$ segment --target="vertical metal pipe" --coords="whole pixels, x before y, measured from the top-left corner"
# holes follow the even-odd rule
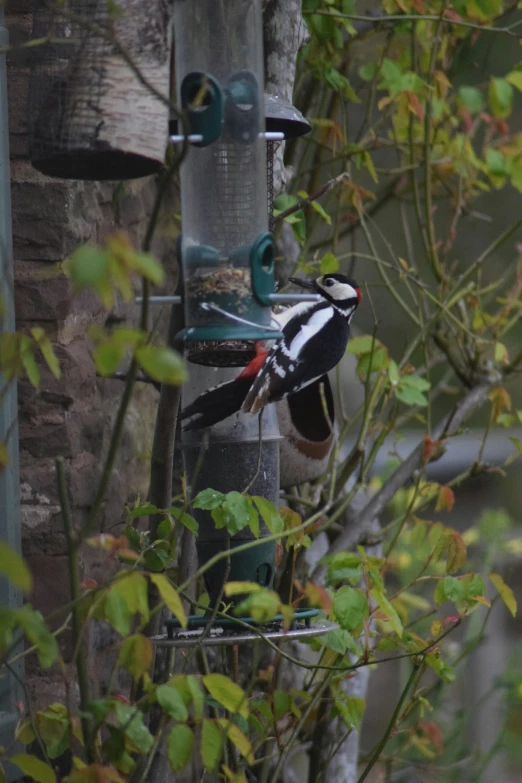
[[[15,331],[11,218],[9,151],[6,64],[6,55],[0,52],[0,295],[4,313],[0,319],[0,331]],[[0,442],[7,445],[9,457],[7,465],[0,469],[0,540],[15,550],[20,551],[19,472],[18,451],[17,403],[16,384],[11,382],[6,393],[0,397]],[[6,747],[11,745],[15,726],[18,718],[16,702],[21,696],[15,678],[0,678],[0,745]],[[12,585],[0,578],[0,607],[14,607],[20,603],[21,597]],[[0,7],[0,48],[8,44],[8,33],[4,26],[4,10]],[[7,773],[9,782],[18,779],[19,775],[11,766],[11,774]],[[0,373],[0,393],[4,390],[6,381]]]

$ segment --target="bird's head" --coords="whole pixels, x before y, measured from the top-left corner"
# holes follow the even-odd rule
[[[361,300],[361,291],[357,283],[352,279],[340,273],[330,273],[322,276],[313,281],[310,281],[298,278],[290,278],[290,281],[301,287],[319,294],[343,311],[350,318]]]

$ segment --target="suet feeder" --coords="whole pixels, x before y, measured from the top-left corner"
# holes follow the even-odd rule
[[[111,11],[107,0],[69,0],[62,9],[61,4],[49,6],[37,0],[33,25],[33,38],[49,41],[31,51],[31,72],[29,102],[30,159],[35,168],[49,176],[87,180],[117,180],[141,177],[157,172],[164,162],[168,136],[171,32],[171,19],[160,0],[150,0],[145,14],[141,0],[119,0],[117,9]],[[155,89],[156,95],[138,77],[136,69]]]

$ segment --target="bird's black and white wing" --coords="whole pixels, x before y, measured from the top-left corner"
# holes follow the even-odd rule
[[[339,315],[334,307],[328,301],[319,303],[299,305],[282,314],[284,322],[282,327],[283,338],[273,346],[245,399],[242,408],[244,412],[256,413],[268,402],[276,401],[302,388],[328,372],[342,357],[348,340],[349,328],[346,319]]]

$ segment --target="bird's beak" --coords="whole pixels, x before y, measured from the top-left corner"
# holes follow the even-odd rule
[[[318,289],[315,281],[311,281],[304,279],[289,277],[289,281],[302,288],[317,292]]]

